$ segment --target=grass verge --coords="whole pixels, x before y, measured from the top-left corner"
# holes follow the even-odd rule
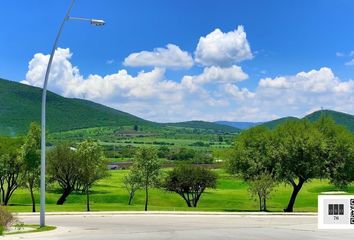
[[[7,233],[5,232],[4,236],[9,235],[22,234],[27,233],[31,233],[42,232],[54,230],[57,228],[54,226],[49,226],[41,227],[38,225],[29,224],[25,224],[20,227],[27,228],[33,228],[33,230],[23,231],[20,230],[22,228],[19,228],[19,230],[19,231]]]

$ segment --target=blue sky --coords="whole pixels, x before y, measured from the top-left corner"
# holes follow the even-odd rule
[[[59,45],[63,50],[58,56],[50,86],[51,90],[68,97],[80,97],[99,102],[156,121],[178,121],[196,119],[213,120],[261,121],[289,115],[300,116],[322,107],[354,114],[353,80],[354,65],[349,62],[354,58],[354,2],[349,0],[295,1],[241,1],[219,0],[190,1],[154,0],[147,1],[77,0],[71,16],[104,18],[108,24],[102,28],[96,28],[82,22],[68,22]],[[0,77],[40,87],[46,59],[60,23],[70,1],[19,0],[1,2],[2,18],[7,20],[1,26],[0,49]],[[157,58],[164,53],[166,66],[151,57]],[[132,53],[139,56],[124,62]],[[172,44],[178,48],[169,49],[166,44]],[[175,57],[177,49],[182,54],[180,58]],[[155,55],[157,47],[161,49],[160,55]],[[201,44],[200,38],[206,38],[205,45]],[[214,31],[219,28],[219,35]],[[241,46],[234,45],[241,41]],[[216,53],[209,50],[216,48]],[[220,51],[225,51],[221,57]]]

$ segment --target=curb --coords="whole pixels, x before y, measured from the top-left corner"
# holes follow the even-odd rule
[[[199,216],[317,216],[317,212],[297,212],[293,213],[273,212],[196,212],[178,211],[174,212],[170,211],[149,211],[145,212],[139,211],[116,211],[112,212],[47,212],[46,215],[49,216],[61,216],[65,215],[72,216],[113,216],[118,215],[116,216],[123,215],[150,215],[148,216],[154,215],[158,216],[159,215],[167,215],[176,216],[180,215]],[[26,213],[15,213],[18,217],[31,216],[38,216],[39,218],[39,213],[24,212]]]

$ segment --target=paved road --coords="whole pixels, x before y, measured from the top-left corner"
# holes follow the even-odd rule
[[[47,216],[47,224],[58,226],[56,230],[43,233],[21,234],[16,236],[6,237],[6,239],[30,239],[41,240],[46,239],[55,240],[60,239],[79,240],[113,239],[128,240],[160,240],[164,239],[173,240],[192,240],[196,239],[205,240],[219,240],[236,239],[251,240],[258,239],[267,240],[288,239],[286,240],[318,239],[339,240],[354,239],[354,231],[332,230],[317,230],[317,216],[312,216],[247,215],[182,215],[160,214],[96,214],[94,215],[53,215]],[[38,223],[38,216],[20,216],[20,219],[26,223]]]

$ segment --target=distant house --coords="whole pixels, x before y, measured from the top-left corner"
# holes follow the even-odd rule
[[[128,169],[132,164],[132,162],[112,162],[107,164],[107,168],[110,170],[119,170],[123,169],[121,170]]]

